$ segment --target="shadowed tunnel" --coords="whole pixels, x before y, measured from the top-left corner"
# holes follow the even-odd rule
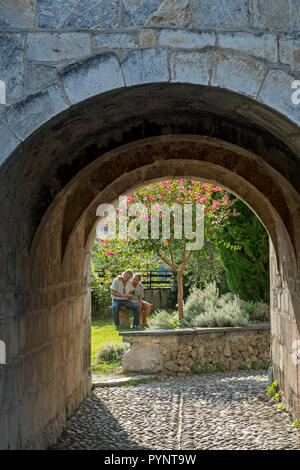
[[[95,236],[96,210],[100,203],[115,201],[121,195],[149,182],[165,178],[189,177],[219,184],[246,202],[258,216],[268,231],[272,243],[270,256],[271,270],[272,354],[273,376],[279,380],[288,408],[300,418],[300,365],[291,361],[293,345],[300,337],[300,283],[299,270],[300,240],[299,183],[300,165],[296,147],[279,139],[277,129],[283,125],[294,133],[296,126],[277,112],[244,96],[217,88],[184,84],[150,84],[120,89],[98,95],[68,109],[46,123],[17,148],[0,169],[0,192],[2,203],[0,210],[2,225],[0,254],[4,271],[1,277],[1,338],[6,342],[8,367],[1,370],[3,422],[13,426],[11,441],[18,447],[42,447],[54,441],[63,428],[67,416],[78,406],[90,388],[90,279],[89,272],[90,252]],[[266,127],[259,126],[256,114],[265,117]]]

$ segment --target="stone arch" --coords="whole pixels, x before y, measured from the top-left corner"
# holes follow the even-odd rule
[[[25,32],[8,32],[6,48],[13,47],[16,53],[15,73],[20,73],[25,55],[27,77],[23,83],[15,76],[11,76],[16,87],[8,86],[8,104],[0,109],[0,139],[2,154],[0,172],[1,218],[4,229],[1,233],[0,256],[3,275],[0,280],[1,335],[7,346],[7,362],[0,379],[2,394],[1,447],[44,447],[56,439],[69,415],[86,395],[90,385],[89,363],[90,333],[89,304],[88,252],[95,219],[95,207],[101,201],[112,201],[122,192],[156,178],[190,176],[216,181],[244,199],[262,220],[272,239],[271,258],[273,373],[280,382],[288,408],[299,417],[300,383],[299,365],[290,362],[293,341],[299,339],[299,124],[298,108],[291,101],[291,86],[297,75],[297,66],[292,57],[292,39],[278,34],[278,25],[267,33],[258,7],[250,23],[244,7],[236,18],[241,31],[230,31],[230,14],[226,22],[207,24],[208,30],[199,30],[198,13],[193,10],[193,23],[186,21],[180,30],[162,22],[156,30],[157,18],[166,18],[166,6],[153,16],[143,31],[136,11],[123,17],[123,27],[138,26],[136,31],[92,32],[82,23],[77,32],[69,31],[70,24],[56,25],[58,8],[53,10],[52,21],[39,9],[39,30],[30,30],[31,9]],[[41,85],[29,85],[29,79],[39,75]],[[73,43],[73,56],[68,56],[66,43]],[[287,23],[283,32],[294,32],[294,25]],[[116,24],[108,18],[104,27],[115,28]],[[109,46],[103,45],[109,36]]]

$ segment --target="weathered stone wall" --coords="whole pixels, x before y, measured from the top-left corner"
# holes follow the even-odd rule
[[[270,360],[270,327],[266,326],[254,326],[243,328],[196,328],[192,329],[145,331],[130,333],[120,333],[124,342],[130,342],[130,348],[123,357],[123,367],[125,372],[155,372],[171,374],[188,374],[192,372],[213,370],[225,368],[230,371],[235,369],[267,366]]]
[[[287,408],[296,417],[300,416],[300,328],[299,319],[295,314],[299,304],[294,304],[291,297],[291,291],[288,287],[296,281],[288,277],[288,268],[282,263],[286,262],[286,256],[283,256],[278,262],[271,244],[270,250],[271,288],[270,296],[271,316],[271,341],[272,347],[271,352],[272,362],[273,378],[278,380],[282,394],[283,402],[287,404]]]
[[[145,288],[144,291],[144,299],[148,302],[152,304],[152,309],[151,311],[153,312],[160,309],[165,309],[167,305],[170,292],[170,288],[163,288],[151,289]]]
[[[253,97],[284,114],[299,125],[300,119],[298,110],[291,104],[291,84],[299,75],[300,69],[299,42],[298,33],[300,29],[300,8],[298,0],[249,0],[220,2],[216,0],[141,0],[103,1],[93,0],[36,0],[5,0],[0,5],[0,79],[7,83],[7,105],[0,105],[0,137],[1,149],[0,162],[5,160],[13,150],[35,130],[51,118],[71,105],[96,94],[121,87],[152,82],[186,82],[225,88]],[[251,114],[269,129],[271,125],[266,115],[244,108],[241,113]],[[281,131],[292,145],[299,143],[297,130],[288,130],[279,126]]]

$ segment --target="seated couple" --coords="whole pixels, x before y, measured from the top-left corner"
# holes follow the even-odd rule
[[[115,279],[111,285],[112,307],[114,323],[116,329],[120,329],[119,312],[120,307],[124,307],[132,311],[134,316],[133,323],[133,328],[138,329],[142,327],[148,326],[147,317],[150,313],[152,304],[149,303],[143,300],[144,294],[144,289],[141,283],[141,275],[137,273],[133,275],[133,271],[129,269]]]

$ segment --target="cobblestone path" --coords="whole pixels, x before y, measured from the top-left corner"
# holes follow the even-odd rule
[[[69,419],[65,431],[53,449],[93,449],[116,450],[141,449],[171,450],[238,449],[300,449],[300,430],[294,427],[289,413],[281,411],[269,398],[265,390],[268,384],[266,371],[240,371],[236,372],[168,379],[127,387],[97,388],[92,394]]]

